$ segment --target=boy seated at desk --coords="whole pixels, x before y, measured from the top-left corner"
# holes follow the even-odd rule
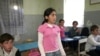
[[[21,56],[21,54],[18,49],[13,46],[14,38],[13,36],[7,33],[5,33],[1,35],[0,38],[0,42],[1,50],[3,54],[3,56]]]
[[[100,56],[100,49],[97,49],[96,46],[100,46],[100,42],[98,42],[99,35],[98,34],[98,28],[100,28],[96,25],[92,25],[90,29],[91,33],[92,34],[88,37],[86,45],[86,49],[85,49],[88,55],[89,54],[91,56]]]

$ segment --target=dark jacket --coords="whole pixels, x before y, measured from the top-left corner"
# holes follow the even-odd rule
[[[69,37],[79,36],[81,34],[78,32],[75,31],[79,28],[74,29],[73,26],[69,31]]]

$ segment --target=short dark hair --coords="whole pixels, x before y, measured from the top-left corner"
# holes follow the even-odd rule
[[[96,25],[93,25],[90,27],[90,31],[95,31],[93,30],[100,28]]]
[[[73,21],[73,25],[75,22],[78,26],[78,22],[77,21]]]
[[[60,18],[59,23],[62,23],[60,22],[65,20],[62,19],[61,20]]]
[[[14,42],[14,37],[11,35],[7,33],[5,33],[1,35],[0,38],[0,43],[4,43],[6,41],[13,40]]]

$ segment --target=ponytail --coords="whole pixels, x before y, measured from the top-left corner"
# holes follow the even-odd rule
[[[49,21],[47,19],[43,19],[45,20],[41,23],[43,24]]]

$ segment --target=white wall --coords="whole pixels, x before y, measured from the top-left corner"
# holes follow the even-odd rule
[[[35,41],[36,41],[38,37],[37,38],[37,33],[38,27],[41,23],[43,20],[43,13],[46,8],[50,7],[50,2],[49,1],[51,0],[23,0],[23,4],[24,16],[24,34],[22,39],[24,40],[31,39]]]
[[[65,0],[50,0],[51,2],[51,7],[55,8],[57,10],[58,14],[63,14],[63,4],[64,6],[63,1]],[[100,4],[96,4],[90,5],[90,0],[85,0],[85,11],[96,11],[100,10]]]
[[[50,3],[51,7],[53,7],[55,10],[56,8],[57,14],[63,14],[63,0],[49,0],[51,1],[51,5]]]
[[[98,4],[92,4],[91,6],[90,1],[91,0],[85,0],[85,11],[100,11],[100,3]]]
[[[51,0],[23,0],[23,2],[24,6],[23,4],[24,9],[24,13],[26,16],[26,14],[30,15],[31,13],[31,15],[38,14],[43,14],[44,10],[50,6],[50,2],[49,1]]]

